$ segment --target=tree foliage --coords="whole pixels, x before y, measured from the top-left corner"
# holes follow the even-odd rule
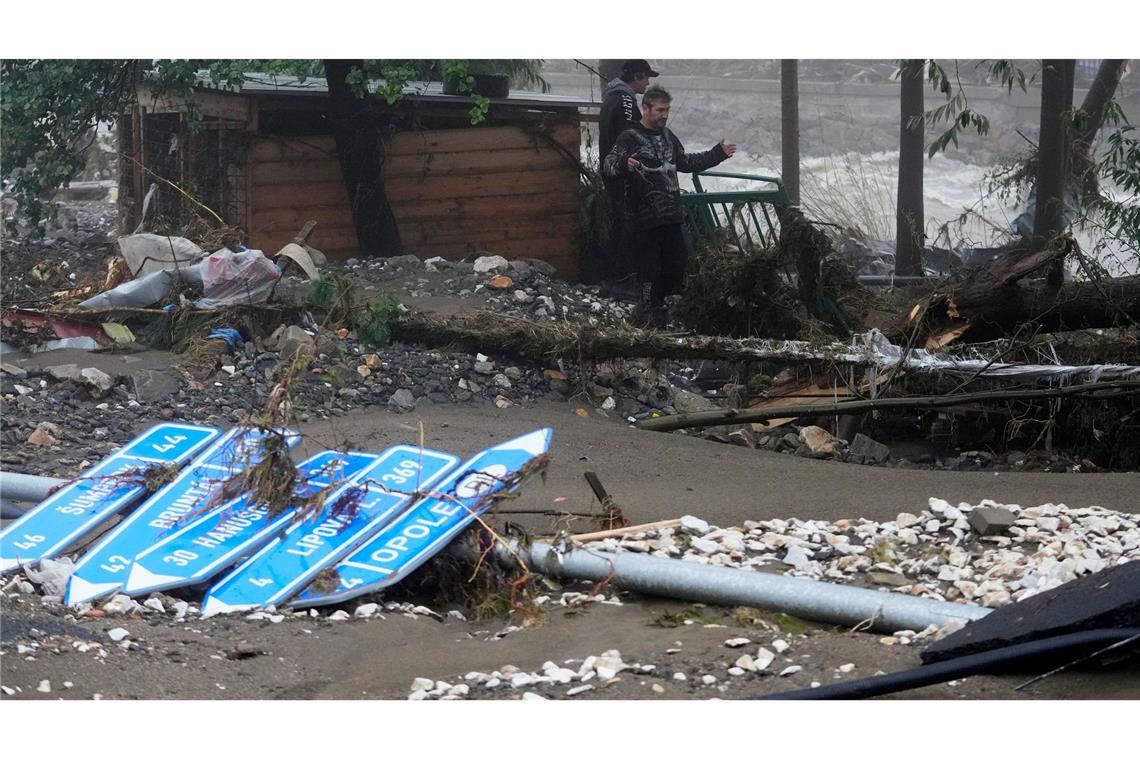
[[[194,85],[203,81],[216,85],[240,86],[250,72],[274,76],[319,77],[325,74],[320,60],[256,59],[206,59],[15,60],[0,60],[0,134],[0,177],[16,199],[22,214],[35,224],[51,210],[45,203],[56,189],[67,184],[83,167],[84,153],[94,139],[93,129],[100,123],[112,123],[132,105],[137,85],[144,81],[158,94],[184,95],[193,108]],[[479,73],[502,73],[524,84],[546,85],[540,76],[541,60],[446,60],[365,60],[363,70],[354,70],[350,78],[359,97],[375,93],[391,105],[399,101],[409,80],[454,77],[459,83],[459,92],[472,95],[471,121],[474,125],[486,117],[489,101],[474,94],[474,76]]]

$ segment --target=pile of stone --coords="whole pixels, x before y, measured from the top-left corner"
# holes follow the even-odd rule
[[[979,505],[953,504],[931,497],[928,509],[917,514],[901,513],[894,521],[878,522],[863,519],[835,521],[788,519],[745,521],[742,528],[719,528],[689,516],[678,526],[589,543],[584,548],[615,552],[633,551],[698,563],[743,568],[777,567],[792,576],[875,587],[932,599],[969,602],[992,608],[1022,600],[1076,578],[1124,562],[1140,559],[1140,517],[1096,506],[1076,508],[1052,504],[1026,507],[983,500]]]

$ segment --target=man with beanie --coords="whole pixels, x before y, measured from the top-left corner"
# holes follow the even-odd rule
[[[639,122],[641,116],[636,97],[648,89],[650,77],[660,76],[645,59],[631,59],[624,62],[619,76],[608,83],[604,95],[599,121],[599,156],[602,161],[611,150],[620,133]],[[624,184],[622,180],[606,177],[603,173],[603,182],[608,221],[602,276],[605,291],[616,295],[624,290],[631,291],[628,295],[633,296],[633,283],[636,271],[636,262],[623,229]]]
[[[672,98],[663,88],[651,87],[644,93],[641,106],[642,119],[619,136],[612,149],[604,158],[602,167],[605,177],[624,180],[626,197],[624,225],[636,254],[640,287],[638,308],[633,321],[659,328],[666,324],[665,296],[678,291],[682,285],[688,256],[688,247],[683,234],[678,172],[696,173],[716,166],[734,154],[737,146],[723,140],[711,149],[700,153],[687,154],[678,138],[666,127]]]

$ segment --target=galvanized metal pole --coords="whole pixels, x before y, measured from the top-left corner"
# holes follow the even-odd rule
[[[38,502],[44,499],[50,490],[66,482],[61,479],[49,477],[0,471],[0,496],[19,501],[27,501]]]
[[[611,580],[616,586],[654,595],[722,605],[752,606],[777,610],[808,620],[851,626],[865,624],[869,629],[889,633],[901,630],[921,630],[932,624],[941,626],[957,621],[967,622],[985,617],[991,610],[977,605],[953,603],[749,570],[701,564],[635,553],[612,553],[580,549],[561,551],[546,543],[536,542],[527,547],[516,546],[516,550],[532,570],[546,575],[594,581]],[[505,548],[499,554],[505,559],[511,559]]]

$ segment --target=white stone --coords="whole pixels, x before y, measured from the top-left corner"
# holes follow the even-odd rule
[[[144,607],[160,613],[165,613],[165,608],[160,599],[151,597],[143,602]]]
[[[522,695],[522,700],[527,701],[546,701],[546,698],[540,695],[533,692],[527,692]]]
[[[379,609],[380,605],[376,603],[367,603],[358,606],[352,615],[357,618],[368,618],[373,616]]]
[[[428,699],[428,692],[424,690],[416,690],[411,693],[408,697],[408,701],[420,701]]]
[[[711,685],[717,682],[718,680],[716,677],[710,674],[706,674],[701,677],[702,683],[707,686]]]
[[[731,648],[738,648],[751,643],[751,639],[740,637],[726,640],[724,643],[725,646]]]
[[[680,681],[688,681],[686,674],[682,672],[676,672],[672,676],[673,680]]]
[[[899,514],[896,518],[896,525],[899,529],[911,527],[918,524],[919,518],[913,514],[904,512]]]
[[[691,515],[685,515],[680,518],[680,527],[687,532],[703,535],[709,532],[710,528],[708,523],[701,519]]]
[[[342,621],[350,619],[349,613],[343,610],[338,610],[329,615],[328,619],[331,621]]]
[[[605,398],[602,403],[601,408],[606,411],[613,411],[616,407],[616,403],[613,397],[611,396]]]
[[[125,628],[117,627],[108,631],[108,637],[115,642],[119,642],[126,638],[131,634]]]
[[[506,269],[510,263],[502,256],[493,255],[479,257],[474,261],[473,268],[475,273],[484,273]]]
[[[745,671],[754,672],[756,669],[755,661],[751,655],[746,654],[739,657],[734,663],[735,667],[739,668]]]
[[[495,677],[487,680],[484,684],[485,687],[491,689],[500,686],[502,682],[500,678]]]
[[[50,680],[45,679],[41,680],[36,690],[42,693],[50,693],[52,689]]]
[[[853,671],[855,667],[854,663],[847,663],[839,666],[838,671],[845,674]]]
[[[591,683],[574,687],[570,689],[566,692],[566,696],[571,697],[595,689]]]
[[[411,684],[411,690],[414,691],[420,690],[425,691],[430,691],[435,688],[435,682],[431,679],[420,677],[416,677]]]
[[[767,669],[775,659],[775,654],[766,648],[761,647],[754,659],[755,670],[759,671]]]
[[[777,654],[781,654],[791,646],[787,642],[781,639],[777,639],[772,642],[773,648]]]
[[[742,668],[738,666],[734,666],[727,670],[728,674],[734,676],[742,676],[746,671]]]
[[[705,555],[712,555],[718,553],[720,548],[717,543],[700,537],[693,537],[690,544],[693,549]]]
[[[112,597],[113,598],[101,607],[108,614],[127,614],[141,608],[139,604],[126,595],[119,594]]]
[[[535,676],[529,673],[519,673],[511,677],[510,681],[512,688],[519,688],[529,686],[537,682],[537,680]]]
[[[787,676],[801,671],[803,666],[796,665],[792,665],[787,667],[779,673],[779,676]]]

